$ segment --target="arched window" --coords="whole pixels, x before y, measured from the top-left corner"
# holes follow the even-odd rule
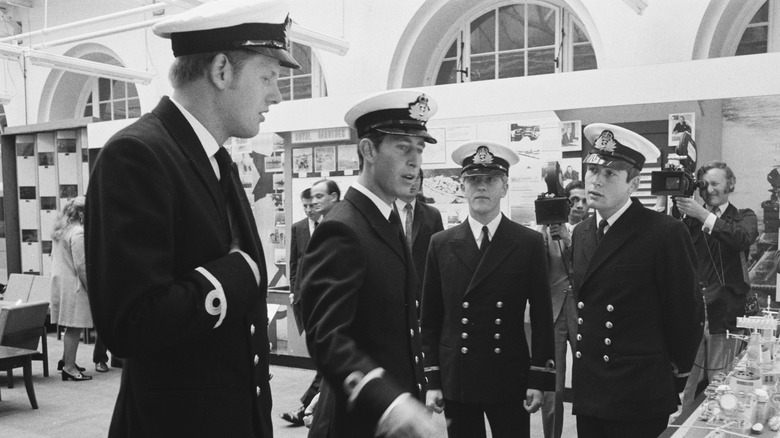
[[[521,3],[514,2],[502,4],[467,18],[457,25],[455,38],[440,58],[435,85],[527,76],[579,70],[595,69],[597,64],[593,48],[582,24],[566,9],[550,3],[529,1]]]
[[[320,66],[310,47],[296,43],[292,43],[291,47],[293,56],[297,62],[302,66],[297,70],[286,68],[281,69],[278,84],[284,100],[296,100],[307,99],[315,97],[323,97],[327,96],[327,91],[324,78],[322,77]]]
[[[84,94],[86,94],[86,100],[84,104],[83,116],[88,117],[92,116],[97,117],[102,121],[106,121],[140,117],[141,115],[141,109],[140,102],[135,84],[131,83],[103,78],[90,78],[87,85],[84,90]]]
[[[740,39],[738,46],[735,53],[736,56],[753,54],[766,53],[770,51],[770,47],[780,47],[780,41],[773,41],[770,35],[778,33],[769,31],[780,24],[780,3],[776,0],[767,0],[760,8],[751,19]]]

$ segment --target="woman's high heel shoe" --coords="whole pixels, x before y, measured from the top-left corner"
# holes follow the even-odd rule
[[[57,369],[58,371],[62,371],[64,366],[64,362],[63,360],[59,360],[58,362]],[[86,368],[81,367],[77,365],[76,364],[76,368],[81,372],[87,371],[86,370]]]
[[[89,376],[84,374],[80,372],[79,374],[75,375],[73,375],[69,373],[63,369],[61,372],[62,374],[62,380],[65,381],[70,380],[79,381],[92,380],[92,376]]]

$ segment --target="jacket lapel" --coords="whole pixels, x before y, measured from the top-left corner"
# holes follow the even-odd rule
[[[405,247],[400,239],[398,225],[390,223],[387,218],[383,217],[379,210],[369,198],[354,188],[349,188],[343,199],[352,203],[363,215],[375,231],[380,237],[399,257],[406,264],[406,252]]]
[[[425,208],[420,201],[417,201],[413,210],[412,238],[412,244],[416,241],[418,235],[426,213]]]
[[[463,264],[468,270],[471,277],[480,263],[481,254],[476,244],[467,220],[453,228],[454,232],[454,236],[448,243],[452,252]]]
[[[583,279],[583,285],[594,272],[620,249],[638,230],[636,226],[635,220],[639,212],[644,208],[638,200],[632,198],[632,203],[619,219],[610,227],[604,236],[596,246],[596,250],[589,261],[586,273]],[[593,220],[591,224],[595,221],[595,214]],[[585,233],[590,236],[593,233]]]
[[[486,252],[479,263],[470,283],[466,291],[467,294],[476,287],[495,270],[514,248],[514,241],[507,234],[507,227],[505,222],[510,220],[503,216]]]

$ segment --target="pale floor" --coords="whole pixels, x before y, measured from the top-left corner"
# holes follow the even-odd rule
[[[96,373],[91,362],[92,344],[80,344],[77,364],[88,368],[87,374],[94,376],[93,381],[77,382],[62,382],[55,366],[62,353],[62,344],[53,332],[48,335],[50,375],[44,379],[41,362],[33,362],[33,378],[39,409],[32,410],[23,383],[20,369],[15,370],[14,389],[7,388],[7,380],[4,372],[0,378],[0,438],[39,438],[46,437],[69,438],[89,438],[106,436],[120,380],[121,370],[112,368],[107,374]],[[312,370],[272,366],[272,378],[274,433],[276,438],[304,438],[308,429],[289,427],[279,417],[281,413],[299,406],[299,397],[307,387],[314,374]],[[564,422],[564,437],[575,437],[576,433],[570,404],[565,403],[566,415]],[[532,437],[537,438],[543,437],[539,413],[532,415]],[[436,438],[446,438],[446,431],[443,415],[436,415],[435,419],[439,428]]]

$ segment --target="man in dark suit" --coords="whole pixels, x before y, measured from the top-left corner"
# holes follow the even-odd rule
[[[701,321],[694,292],[696,280],[696,255],[688,232],[682,222],[646,208],[630,196],[638,187],[644,162],[656,160],[660,154],[653,144],[634,132],[609,124],[590,124],[585,129],[585,135],[594,146],[584,161],[587,169],[585,180],[589,204],[597,213],[574,228],[572,247],[574,273],[573,280],[578,312],[578,334],[573,366],[574,413],[577,417],[578,436],[582,438],[656,437],[667,427],[669,415],[677,410],[678,397],[673,379],[690,371],[697,346],[701,337]]]
[[[298,279],[299,275],[299,262],[304,253],[312,232],[320,219],[320,214],[314,209],[311,188],[303,190],[300,196],[304,213],[306,217],[291,226],[290,253],[289,261],[290,279],[290,298],[294,317],[300,336],[303,332],[304,326],[300,306],[300,291]],[[321,377],[318,372],[301,398],[301,406],[295,410],[281,414],[281,418],[297,426],[304,425],[305,410],[319,390]]]
[[[311,190],[313,206],[316,211],[324,218],[328,213],[341,199],[341,192],[338,185],[334,180],[322,179],[313,184]]]
[[[423,94],[410,90],[393,90],[364,99],[350,109],[345,118],[347,124],[357,130],[361,172],[358,179],[313,233],[301,265],[301,303],[309,351],[324,379],[309,436],[337,438],[402,437],[427,437],[435,432],[430,416],[422,403],[424,381],[419,328],[415,303],[417,277],[400,221],[391,206],[394,199],[409,192],[420,167],[420,158],[426,142],[436,143],[424,125],[437,109],[434,101]]]
[[[219,146],[230,137],[250,138],[256,135],[269,107],[282,101],[276,81],[281,68],[300,68],[286,49],[287,10],[279,3],[229,0],[205,4],[157,23],[153,29],[157,35],[171,39],[175,57],[170,76],[174,90],[172,98],[164,97],[153,111],[114,135],[103,148],[94,167],[87,196],[86,241],[90,301],[97,328],[109,349],[124,358],[123,375],[109,433],[109,437],[198,436],[272,437],[269,376],[266,295],[267,276],[263,252],[254,217],[229,153]]]
[[[691,234],[698,257],[699,277],[699,289],[703,295],[703,301],[706,305],[706,318],[703,337],[698,350],[694,367],[687,381],[683,397],[683,409],[694,407],[694,401],[698,384],[703,380],[710,380],[719,372],[728,372],[736,353],[736,338],[727,338],[726,331],[739,331],[736,325],[738,316],[744,316],[746,298],[750,288],[747,266],[747,258],[750,247],[759,235],[756,214],[750,209],[740,210],[730,202],[729,198],[736,184],[736,178],[730,167],[722,162],[712,162],[697,170],[697,180],[707,182],[707,186],[699,191],[705,205],[692,198],[677,197],[677,205]]]
[[[395,201],[394,206],[399,215],[407,241],[410,246],[418,279],[417,299],[420,300],[427,253],[432,235],[444,229],[440,211],[434,207],[418,201],[418,194],[422,191],[423,175],[421,168],[409,193],[400,197]]]
[[[528,437],[530,433],[530,414],[540,409],[543,391],[553,391],[555,382],[554,351],[551,304],[544,244],[541,234],[511,221],[500,212],[500,202],[508,190],[508,168],[519,161],[518,155],[501,144],[485,141],[473,141],[461,145],[452,154],[453,161],[462,166],[461,188],[469,202],[469,216],[463,223],[433,236],[427,259],[421,317],[425,371],[429,386],[425,402],[433,411],[446,413],[449,438],[477,438],[486,436],[484,415],[489,419],[493,437]],[[532,335],[529,349],[524,328],[524,312],[530,304]]]

